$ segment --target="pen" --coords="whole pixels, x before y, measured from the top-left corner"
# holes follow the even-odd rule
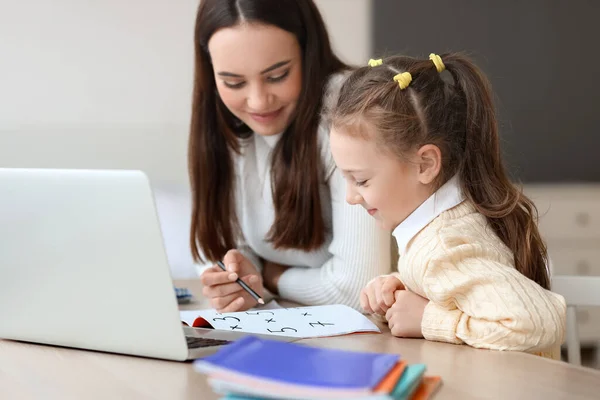
[[[245,290],[260,304],[265,304],[264,300],[253,290],[243,281],[238,277],[239,278],[235,281]],[[228,271],[227,270],[225,266],[221,261],[217,261],[218,266],[224,271]]]

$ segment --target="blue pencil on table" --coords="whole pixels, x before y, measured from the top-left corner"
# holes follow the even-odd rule
[[[243,281],[238,277],[236,281],[239,285],[255,299],[259,304],[263,304],[264,305],[265,303],[261,296],[259,295],[252,289]],[[224,271],[228,271],[227,270],[225,266],[221,261],[217,261],[218,266]]]

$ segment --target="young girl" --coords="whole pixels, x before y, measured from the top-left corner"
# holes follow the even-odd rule
[[[360,309],[359,292],[373,277],[391,272],[391,234],[380,229],[369,216],[350,206],[344,201],[345,183],[332,158],[329,149],[329,130],[321,123],[322,99],[326,92],[337,92],[349,68],[333,53],[321,15],[312,0],[202,0],[198,9],[195,34],[195,77],[189,151],[190,178],[193,194],[193,212],[190,236],[192,252],[196,260],[224,261],[228,272],[214,266],[203,272],[204,295],[210,299],[212,306],[222,312],[240,311],[254,306],[257,302],[235,281],[239,277],[260,294],[266,289],[287,299],[308,305],[342,303]]]
[[[337,102],[331,111],[331,146],[334,160],[347,179],[347,202],[361,206],[385,228],[393,231],[400,253],[398,272],[373,279],[361,293],[361,305],[368,312],[385,316],[393,335],[401,337],[417,337],[490,349],[523,351],[558,358],[565,327],[566,305],[562,297],[550,291],[546,249],[536,225],[537,212],[532,202],[511,184],[502,164],[497,125],[490,86],[480,70],[462,55],[452,53],[439,56],[432,53],[429,60],[400,57],[369,61],[370,66],[356,70],[343,85]]]

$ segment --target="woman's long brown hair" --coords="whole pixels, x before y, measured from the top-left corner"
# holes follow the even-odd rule
[[[442,166],[437,188],[458,172],[465,196],[488,221],[496,234],[514,254],[516,269],[545,288],[550,286],[547,270],[547,248],[537,228],[537,208],[509,179],[502,161],[497,122],[490,83],[483,74],[466,56],[456,53],[440,55],[451,78],[439,73],[432,61],[397,56],[385,59],[381,66],[360,68],[349,77],[341,89],[337,105],[330,111],[333,125],[358,134],[355,124],[362,122],[375,129],[377,143],[402,157],[426,144],[434,144],[441,150]],[[407,71],[412,75],[412,82],[404,91],[392,79],[397,73]]]
[[[235,170],[232,155],[240,153],[240,141],[254,134],[230,113],[218,96],[207,43],[216,30],[237,25],[241,22],[274,25],[295,35],[302,51],[303,69],[303,85],[293,122],[284,133],[273,151],[271,180],[275,219],[267,238],[275,248],[316,249],[324,243],[326,235],[320,200],[319,187],[322,177],[322,168],[318,153],[317,133],[321,112],[323,90],[330,75],[347,68],[333,53],[322,17],[312,0],[202,0],[197,13],[195,31],[195,69],[192,112],[188,152],[188,158],[192,195],[192,214],[190,236],[191,251],[196,262],[205,259],[213,261],[221,259],[228,250],[236,247],[240,233],[235,204]]]

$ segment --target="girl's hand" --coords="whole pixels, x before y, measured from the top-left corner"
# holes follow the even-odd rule
[[[367,312],[384,316],[388,310],[394,303],[394,294],[397,290],[401,290],[405,289],[404,284],[396,277],[392,275],[383,275],[374,279],[361,291],[360,298],[361,307]]]
[[[238,277],[251,287],[258,295],[263,296],[264,289],[261,275],[252,263],[237,250],[229,250],[223,259],[223,261],[228,271],[224,271],[216,265],[207,269],[201,276],[200,279],[203,285],[203,295],[209,299],[212,307],[221,313],[230,312],[243,311],[252,308],[257,304],[256,300],[241,287],[236,281]]]
[[[400,290],[395,293],[395,301],[391,308],[388,309],[385,316],[392,335],[399,337],[404,337],[419,338],[423,337],[421,325],[425,308],[430,301],[408,290]]]

